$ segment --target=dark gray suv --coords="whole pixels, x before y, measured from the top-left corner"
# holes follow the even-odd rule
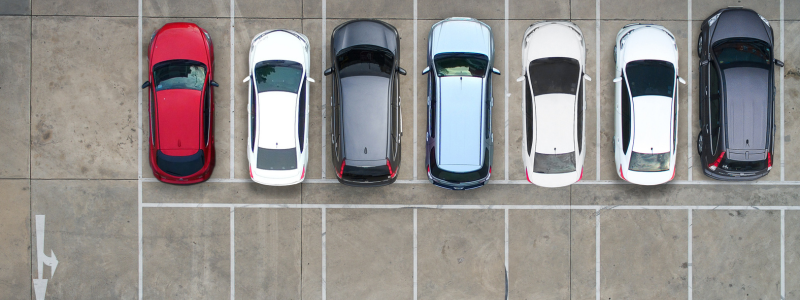
[[[784,66],[782,62],[775,59],[773,50],[774,40],[773,31],[767,20],[752,10],[740,8],[727,8],[718,11],[703,22],[698,40],[698,55],[700,59],[700,119],[701,131],[698,137],[697,146],[704,172],[709,177],[720,180],[753,180],[767,175],[772,166],[775,124],[774,117],[774,65]]]

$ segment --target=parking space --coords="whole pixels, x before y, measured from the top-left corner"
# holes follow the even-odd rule
[[[302,0],[281,1],[217,0],[208,2],[152,0],[128,1],[0,0],[0,31],[13,33],[0,36],[0,129],[0,150],[6,157],[0,167],[0,226],[5,243],[0,246],[0,288],[11,300],[36,298],[43,278],[46,298],[172,299],[176,298],[251,299],[480,299],[496,298],[619,299],[628,298],[681,299],[800,298],[800,214],[798,208],[800,173],[796,157],[800,101],[800,38],[800,4],[794,1],[767,0],[639,1],[584,0],[562,1]],[[776,56],[785,55],[786,68],[776,70],[776,121],[776,125],[775,164],[770,175],[754,183],[715,182],[702,174],[694,143],[699,130],[696,40],[702,20],[727,4],[751,7],[770,20],[776,36]],[[402,158],[397,184],[361,190],[336,183],[330,149],[330,79],[321,74],[330,64],[330,34],[337,25],[356,18],[377,18],[396,26],[401,37],[401,65],[409,74],[401,78],[403,129]],[[454,193],[426,183],[425,152],[427,77],[419,73],[426,67],[428,32],[433,23],[450,16],[473,16],[492,26],[495,46],[495,65],[503,74],[493,77],[494,162],[491,183],[479,189]],[[192,21],[209,31],[215,47],[215,105],[216,167],[210,182],[188,186],[165,185],[155,180],[149,166],[147,92],[139,89],[146,76],[149,35],[167,22]],[[520,154],[522,130],[521,41],[526,28],[539,20],[570,19],[581,28],[587,45],[586,71],[595,81],[586,83],[586,159],[582,183],[550,190],[527,184]],[[677,37],[680,75],[691,83],[679,88],[680,103],[677,171],[673,184],[651,187],[629,185],[618,179],[613,159],[613,46],[615,34],[625,23],[660,23]],[[247,173],[247,87],[240,81],[247,73],[249,43],[254,35],[272,28],[287,28],[306,34],[311,42],[311,73],[309,135],[309,162],[305,184],[286,187],[268,187],[250,182]]]

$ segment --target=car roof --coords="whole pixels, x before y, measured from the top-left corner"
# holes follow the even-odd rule
[[[287,149],[296,147],[297,139],[296,121],[297,115],[297,94],[288,92],[274,91],[270,92],[263,92],[258,94],[258,103],[256,107],[258,110],[258,124],[257,147],[268,149]]]
[[[670,152],[672,149],[671,145],[674,140],[671,134],[676,134],[671,131],[674,128],[673,119],[674,114],[673,109],[673,98],[661,96],[639,96],[632,99],[633,109],[633,135],[632,150],[639,153],[661,153]]]
[[[761,68],[737,67],[722,70],[723,74],[726,100],[725,105],[727,143],[728,149],[745,150],[766,149],[767,134],[770,129],[769,116],[769,95],[771,88],[769,84],[769,70]]]
[[[347,22],[336,27],[332,36],[332,46],[335,54],[337,54],[342,50],[351,47],[361,45],[372,45],[388,49],[391,53],[396,55],[398,51],[398,44],[397,46],[398,35],[396,30],[392,25],[378,20],[364,19],[360,19]]]
[[[344,157],[349,161],[367,161],[382,160],[387,159],[389,131],[389,90],[392,79],[378,76],[349,76],[341,79],[342,103],[342,115],[344,146]]]
[[[550,154],[561,154],[575,151],[576,142],[575,113],[576,95],[564,94],[545,94],[534,98],[536,117],[535,152]]]
[[[442,169],[454,172],[466,172],[480,168],[483,161],[483,150],[485,121],[483,111],[486,104],[482,95],[485,95],[484,78],[474,77],[463,77],[453,76],[439,78],[437,91],[440,95],[437,115],[439,131],[437,138],[438,143],[436,152],[438,165]]]
[[[203,100],[201,91],[186,89],[170,89],[156,92],[156,115],[158,148],[168,155],[173,156],[182,156],[194,154],[202,147],[203,139],[202,122],[201,118]]]
[[[758,39],[767,42],[772,46],[771,39],[771,31],[761,19],[755,11],[747,9],[740,9],[726,9],[722,11],[714,25],[713,33],[710,39],[711,45],[719,41],[730,38],[749,38]]]
[[[492,32],[489,26],[475,19],[467,18],[449,18],[433,25],[430,34],[430,56],[432,57],[440,53],[448,53],[452,52],[485,54],[491,60],[493,57]]]

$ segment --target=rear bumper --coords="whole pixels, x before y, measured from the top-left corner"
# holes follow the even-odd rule
[[[377,187],[389,185],[396,181],[396,177],[390,178],[385,180],[377,181],[353,181],[340,178],[337,178],[338,181],[343,184],[348,186],[361,187]]]
[[[442,188],[450,190],[469,190],[479,188],[485,185],[488,181],[491,176],[491,174],[484,178],[479,180],[465,183],[453,183],[445,181],[432,177],[430,173],[428,173],[428,178],[431,183],[436,186]]]
[[[707,168],[703,168],[703,171],[706,176],[716,180],[727,181],[750,181],[758,179],[763,177],[769,174],[769,170],[764,170],[752,173],[753,172],[747,173],[738,173],[743,175],[720,174],[720,173],[713,172]]]

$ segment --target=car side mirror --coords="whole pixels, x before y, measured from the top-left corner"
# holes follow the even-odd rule
[[[682,77],[678,76],[678,81],[682,84],[686,84],[686,82]]]
[[[219,87],[219,84],[213,80],[210,82],[211,85],[215,87]]]
[[[151,85],[150,81],[147,81],[143,83],[142,88],[143,89],[151,86]]]
[[[700,65],[703,66],[707,65],[709,62],[709,61],[705,59],[700,61]]]
[[[497,75],[501,75],[501,73],[498,69],[494,68],[492,68],[492,73],[496,74]]]
[[[776,65],[780,67],[784,67],[784,62],[783,62],[780,60],[776,59],[774,60]]]
[[[584,79],[588,81],[592,81],[592,78],[584,73]]]
[[[248,76],[244,78],[242,82],[245,83],[249,82],[250,81],[250,77]]]
[[[422,72],[422,76],[423,75],[427,74],[430,70],[430,67],[426,67]]]
[[[399,67],[397,69],[398,73],[405,76],[406,75],[407,75],[406,69],[405,71],[403,68]]]
[[[525,78],[525,77],[524,75],[519,77],[515,80],[518,82],[523,82]]]
[[[332,67],[327,69],[326,69],[323,74],[325,75],[323,76],[327,76],[333,73],[333,69]]]
[[[312,78],[311,77],[307,77],[308,82],[315,83],[316,81]]]
[[[618,83],[622,81],[622,77],[617,77],[613,79],[613,81],[614,83]]]

